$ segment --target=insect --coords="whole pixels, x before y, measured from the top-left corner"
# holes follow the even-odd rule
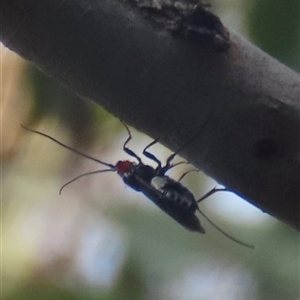
[[[169,170],[184,162],[172,163],[175,157],[182,148],[168,157],[164,166],[157,157],[148,151],[149,148],[158,142],[158,138],[145,147],[142,153],[148,158],[157,164],[157,168],[144,164],[141,159],[134,151],[126,146],[132,138],[131,133],[127,125],[123,123],[127,131],[128,136],[123,145],[123,151],[138,161],[134,162],[127,160],[120,160],[114,165],[97,159],[83,153],[71,147],[64,144],[50,136],[41,132],[33,130],[21,125],[25,129],[31,132],[38,134],[47,138],[67,149],[77,154],[101,164],[109,168],[81,174],[66,183],[60,188],[59,195],[67,185],[82,177],[93,174],[107,172],[117,172],[127,186],[131,187],[134,190],[142,193],[168,215],[188,230],[198,232],[204,234],[205,231],[201,224],[199,219],[196,214],[197,211],[215,228],[230,239],[239,244],[249,248],[254,248],[253,246],[240,241],[230,235],[224,231],[206,216],[198,207],[198,203],[215,193],[221,191],[229,191],[225,188],[214,188],[197,200],[195,198],[191,191],[180,182],[185,175],[190,172],[184,173],[178,181],[177,181],[166,175]]]

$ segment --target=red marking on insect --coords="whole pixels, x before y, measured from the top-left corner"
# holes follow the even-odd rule
[[[191,231],[195,231],[201,233],[206,233],[201,224],[199,219],[196,215],[197,211],[215,228],[230,239],[239,244],[249,248],[254,248],[254,247],[236,239],[224,231],[207,217],[199,208],[198,204],[202,201],[218,191],[229,191],[225,188],[214,188],[199,199],[196,200],[191,191],[179,181],[189,172],[183,174],[178,182],[166,175],[166,172],[179,164],[171,164],[174,158],[191,140],[187,143],[179,150],[168,157],[164,166],[161,161],[154,155],[147,150],[159,140],[155,140],[144,148],[143,153],[147,158],[152,160],[157,164],[156,168],[144,164],[139,156],[133,151],[126,146],[132,137],[128,126],[124,124],[128,134],[128,137],[123,145],[124,152],[137,160],[137,164],[128,160],[118,161],[115,165],[96,159],[62,143],[48,135],[22,126],[26,130],[36,133],[49,139],[69,150],[82,156],[108,167],[108,169],[94,171],[79,175],[63,185],[60,190],[59,193],[68,185],[81,177],[93,174],[107,172],[117,172],[123,180],[126,185],[137,191],[142,193],[162,210],[181,225]]]
[[[131,169],[134,165],[134,163],[127,160],[125,161],[118,161],[116,165],[115,166],[117,170],[117,173],[121,176],[122,176]]]

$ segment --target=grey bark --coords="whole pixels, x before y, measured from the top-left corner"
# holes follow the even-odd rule
[[[172,23],[173,14],[173,9],[166,16],[161,14],[162,5],[154,8],[137,7],[137,3],[149,3],[149,1],[121,0],[2,0],[1,41],[8,47],[83,97],[99,104],[119,118],[160,141],[174,151],[181,149],[180,154],[211,177],[261,209],[295,228],[300,229],[300,150],[299,133],[300,127],[299,78],[297,74],[242,38],[231,32],[229,40],[226,40],[226,29],[219,28],[216,20],[217,31],[212,32],[208,29],[190,27],[188,31],[182,31],[178,20]],[[200,38],[195,39],[193,33]]]

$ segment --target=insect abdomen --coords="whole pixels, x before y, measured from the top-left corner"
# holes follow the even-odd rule
[[[198,207],[195,199],[192,193],[185,187],[180,183],[172,179],[167,176],[156,176],[151,180],[151,184],[156,192],[155,195],[151,195],[151,190],[144,194],[151,199],[154,203],[175,220],[183,226],[189,230],[193,231],[197,231],[201,233],[205,232],[201,225],[199,220],[195,214]]]

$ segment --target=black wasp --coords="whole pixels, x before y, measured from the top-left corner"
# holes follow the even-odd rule
[[[239,244],[249,248],[254,248],[254,247],[236,239],[225,232],[208,218],[198,207],[198,203],[207,198],[216,192],[221,191],[229,191],[225,188],[214,188],[199,199],[197,201],[189,189],[184,186],[180,181],[188,172],[184,173],[178,181],[175,180],[166,175],[166,172],[181,163],[172,164],[173,159],[177,155],[179,151],[172,154],[167,158],[165,165],[162,165],[161,161],[148,151],[149,148],[158,142],[158,138],[145,147],[142,153],[148,158],[152,160],[157,164],[156,168],[144,164],[139,156],[133,151],[127,147],[128,142],[132,139],[131,133],[127,125],[123,123],[129,135],[123,145],[124,152],[137,160],[137,163],[127,160],[118,161],[115,165],[107,163],[89,156],[60,142],[48,135],[28,128],[22,125],[23,128],[27,130],[45,137],[66,148],[77,154],[108,167],[108,169],[94,171],[79,175],[62,186],[59,193],[70,183],[84,176],[98,173],[109,172],[117,172],[123,180],[126,185],[137,191],[142,193],[147,197],[162,210],[181,225],[191,231],[195,231],[204,234],[205,231],[201,224],[199,219],[196,215],[197,211],[220,232],[232,240]]]

